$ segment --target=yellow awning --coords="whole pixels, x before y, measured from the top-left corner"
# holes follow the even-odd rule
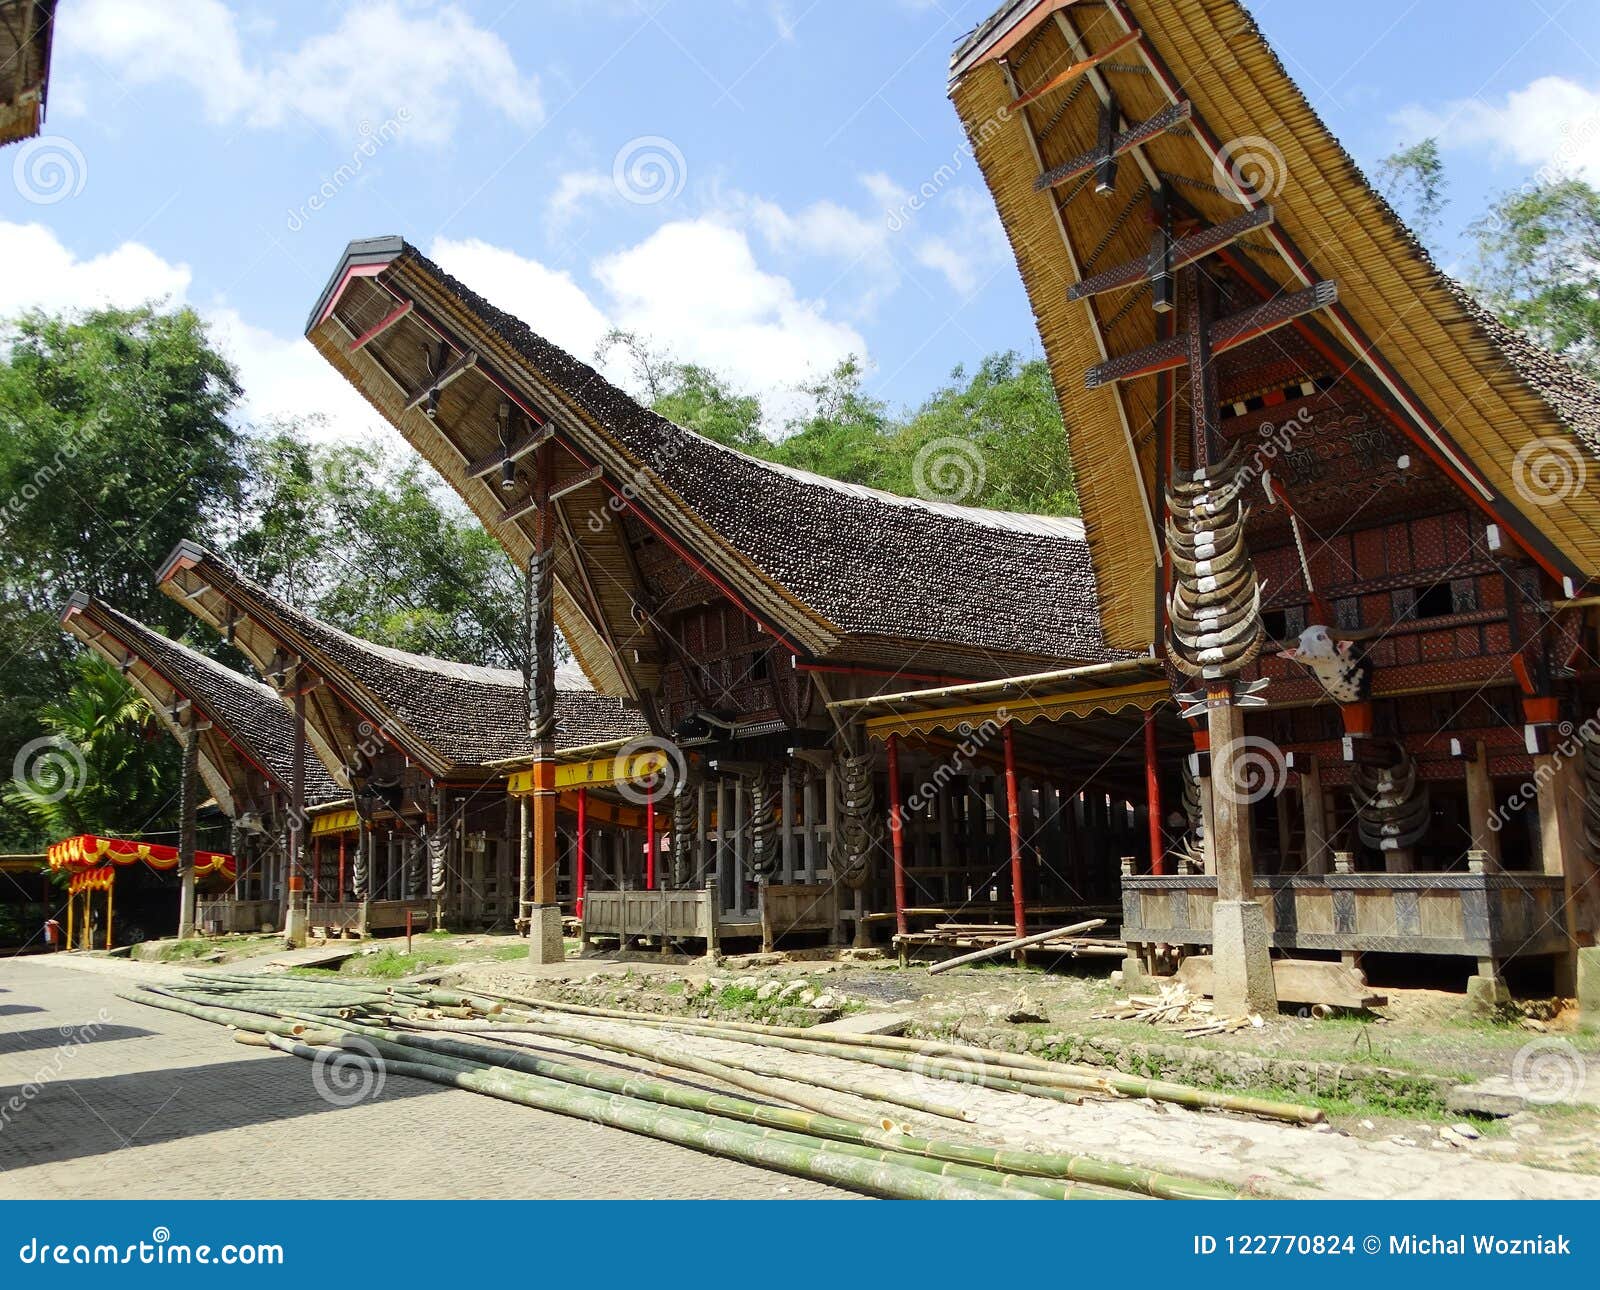
[[[354,809],[345,809],[318,816],[313,819],[310,832],[312,837],[355,831],[359,828],[359,817]]]
[[[658,748],[650,748],[591,760],[560,763],[555,766],[554,786],[558,791],[582,788],[602,788],[624,783],[639,782],[665,769],[670,762],[666,752]],[[508,792],[513,795],[526,795],[533,792],[535,769],[529,767],[512,773],[508,782]]]
[[[926,735],[940,731],[961,736],[990,722],[998,726],[1013,722],[1023,725],[1042,720],[1054,722],[1129,711],[1145,712],[1171,701],[1171,688],[1163,678],[1087,690],[1080,689],[1066,693],[1002,697],[977,703],[955,701],[949,706],[922,706],[915,710],[889,713],[865,720],[862,725],[869,738],[883,739],[892,734],[901,736]]]

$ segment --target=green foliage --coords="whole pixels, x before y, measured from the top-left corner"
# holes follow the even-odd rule
[[[303,609],[361,637],[399,648],[467,662],[519,666],[521,593],[516,571],[497,543],[414,455],[392,456],[362,445],[314,443],[295,427],[283,427],[248,446],[248,483],[238,530],[228,553],[249,575]]]
[[[1483,298],[1507,323],[1520,329],[1591,376],[1600,377],[1600,192],[1581,179],[1567,178],[1542,182],[1500,197],[1486,216],[1472,227],[1480,253],[1476,284]]]
[[[154,718],[118,669],[95,653],[80,653],[72,666],[76,676],[63,698],[43,705],[38,716],[46,737],[57,741],[53,748],[37,750],[27,763],[33,772],[6,785],[5,802],[46,841],[83,833],[137,836],[170,826],[175,818],[179,759],[177,745],[156,728]]]
[[[1419,239],[1426,243],[1437,233],[1444,208],[1448,203],[1446,192],[1448,184],[1437,138],[1430,137],[1385,158],[1379,165],[1377,187],[1389,201],[1397,207]]]

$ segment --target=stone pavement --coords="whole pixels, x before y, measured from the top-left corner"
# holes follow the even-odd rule
[[[157,965],[75,959],[72,966],[44,957],[0,960],[0,1198],[627,1198],[785,1198],[840,1196],[824,1186],[730,1162],[590,1123],[497,1102],[474,1094],[390,1075],[377,1095],[340,1107],[317,1095],[309,1063],[236,1043],[218,1026],[117,999],[135,980],[173,978],[180,973]]]

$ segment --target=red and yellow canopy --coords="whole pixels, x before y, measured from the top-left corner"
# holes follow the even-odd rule
[[[131,839],[113,839],[84,834],[51,845],[46,852],[50,869],[80,871],[93,869],[104,861],[124,866],[140,861],[157,870],[172,870],[178,865],[178,849],[172,846]],[[207,851],[197,851],[195,857],[196,876],[219,873],[231,881],[237,876],[236,860],[232,855]]]
[[[109,865],[102,867],[84,870],[75,873],[70,877],[68,887],[69,894],[74,896],[84,891],[108,891],[112,889],[115,877],[115,868]]]

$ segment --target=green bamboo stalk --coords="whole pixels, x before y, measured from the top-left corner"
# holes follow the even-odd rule
[[[724,1158],[870,1194],[897,1199],[1037,1199],[1032,1195],[970,1182],[958,1182],[897,1165],[871,1162],[828,1151],[824,1142],[812,1148],[762,1139],[733,1128],[698,1124],[674,1110],[625,1098],[608,1098],[580,1089],[502,1071],[453,1071],[427,1062],[389,1061],[388,1072],[476,1092],[532,1108],[588,1120]],[[273,1035],[274,1046],[310,1061],[323,1049]]]
[[[536,1032],[635,1056],[717,1078],[725,1083],[858,1123],[888,1124],[882,1117],[864,1117],[847,1110],[841,1112],[833,1100],[798,1096],[767,1078],[825,1088],[840,1088],[836,1081],[812,1073],[777,1070],[740,1074],[750,1069],[736,1059],[700,1057],[672,1047],[624,1037],[596,1033],[588,1027],[551,1022],[536,1023]],[[938,1116],[971,1123],[975,1118],[969,1110],[952,1104],[877,1085],[865,1090],[841,1089],[871,1101],[879,1101]],[[453,1022],[413,1019],[404,1024],[430,1030],[454,1030],[466,1033],[487,1033],[512,1027],[496,1025],[486,1030],[484,1022]]]
[[[1054,1180],[1027,1175],[1007,1174],[984,1168],[845,1141],[827,1141],[827,1151],[1001,1188],[1008,1191],[1023,1191],[1042,1198],[1060,1200],[1103,1199],[1137,1199],[1133,1193],[1081,1184],[1068,1185]],[[491,1069],[493,1064],[459,1059],[409,1045],[349,1036],[350,1040],[376,1048],[382,1058],[438,1064],[450,1069]],[[815,1149],[820,1139],[815,1135],[792,1130],[760,1126],[740,1119],[732,1126],[743,1132],[753,1133],[768,1140]],[[710,1126],[719,1116],[700,1110],[684,1109],[684,1114]],[[363,1051],[341,1043],[348,1051]]]
[[[829,1042],[850,1046],[948,1056],[1053,1076],[1060,1086],[1170,1102],[1200,1109],[1215,1109],[1302,1124],[1325,1123],[1326,1113],[1318,1108],[1243,1095],[1203,1089],[1167,1081],[1148,1079],[1093,1067],[1055,1062],[1035,1056],[942,1041],[924,1041],[897,1036],[838,1035],[831,1036]],[[490,994],[481,996],[491,1001],[664,1027],[682,1026],[685,1020],[511,995]],[[757,1023],[695,1018],[693,1024],[743,1032],[802,1039],[808,1033],[804,1028],[767,1026]]]
[[[351,1022],[341,1028],[374,1041],[381,1053],[384,1043],[413,1047],[484,1064],[500,1066],[599,1089],[778,1128],[947,1161],[984,1166],[1004,1172],[1075,1181],[1170,1199],[1232,1199],[1235,1193],[1222,1185],[1082,1156],[980,1146],[882,1131],[816,1114],[763,1105],[729,1095],[709,1093],[657,1081],[593,1070],[489,1045],[428,1034],[399,1032]]]

